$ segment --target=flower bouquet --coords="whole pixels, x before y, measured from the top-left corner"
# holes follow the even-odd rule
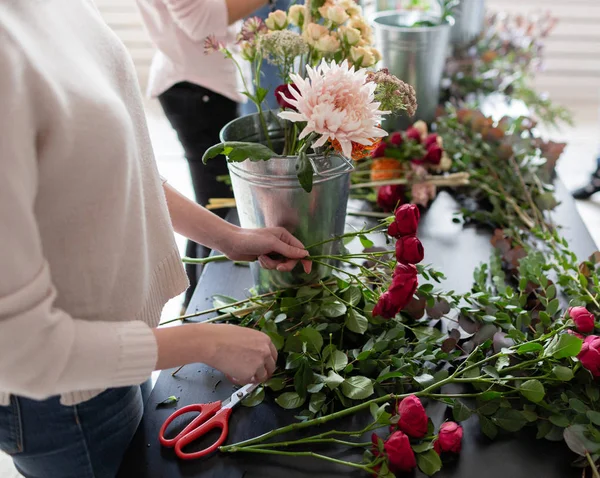
[[[361,8],[352,0],[319,0],[291,6],[288,12],[278,10],[271,13],[265,22],[255,17],[245,21],[238,37],[238,45],[242,59],[250,64],[252,72],[252,87],[244,81],[245,95],[256,104],[261,132],[258,141],[226,141],[208,150],[205,156],[205,161],[220,154],[225,154],[230,162],[267,160],[277,157],[298,157],[297,171],[300,183],[307,192],[312,190],[313,174],[319,171],[309,151],[322,156],[335,153],[346,159],[369,153],[387,133],[380,126],[384,115],[403,110],[414,113],[416,106],[413,89],[392,75],[369,76],[363,68],[372,67],[381,57],[373,45],[372,31],[362,16]],[[282,84],[271,93],[261,86],[261,65],[264,59],[278,67]],[[208,37],[205,44],[206,52],[219,51],[235,62],[243,78],[243,69],[233,50],[219,42],[215,37]],[[268,94],[274,94],[283,111],[276,113],[263,111],[262,105]]]
[[[422,121],[418,121],[404,131],[397,131],[382,140],[374,150],[370,158],[360,163],[353,175],[353,188],[364,191],[354,197],[373,200],[385,212],[392,212],[400,204],[411,203],[426,207],[436,196],[438,186],[459,186],[468,184],[468,175],[462,173],[451,175],[446,174],[452,166],[452,161],[444,149],[442,138],[435,133],[429,133],[427,125]]]

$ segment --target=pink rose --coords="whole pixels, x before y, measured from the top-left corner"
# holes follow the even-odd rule
[[[400,431],[395,431],[384,443],[384,453],[387,459],[389,469],[392,473],[409,472],[417,467],[416,459],[407,435]],[[377,457],[381,456],[379,449],[379,437],[373,432],[372,437],[373,446],[372,451],[373,455]]]
[[[435,165],[439,164],[441,160],[443,151],[437,143],[434,143],[427,148],[427,152],[423,159],[427,163]]]
[[[398,204],[402,204],[404,201],[404,193],[405,189],[403,185],[386,185],[380,187],[378,191],[377,200],[377,204],[382,210],[386,212],[390,212],[394,210]]]
[[[372,155],[373,158],[378,158],[383,157],[385,156],[385,152],[387,148],[387,144],[383,141],[381,141],[377,146],[373,152]]]
[[[583,367],[590,371],[595,378],[600,377],[600,337],[598,336],[590,335],[585,339],[580,352],[577,356]]]
[[[390,319],[394,317],[397,313],[398,309],[393,302],[392,297],[389,291],[382,294],[379,299],[372,312],[373,317],[382,317],[386,319]]]
[[[276,87],[275,92],[276,101],[282,109],[291,109],[297,112],[297,109],[286,100],[286,97],[292,99],[295,97],[291,94],[291,88],[299,92],[298,87],[293,83],[290,84],[283,84]]]
[[[402,400],[398,405],[397,412],[399,417],[397,427],[399,430],[414,438],[422,438],[427,434],[428,428],[428,418],[424,408],[419,398],[413,395],[410,395]]]
[[[400,263],[397,264],[393,274],[392,283],[388,291],[390,294],[392,302],[397,308],[398,312],[402,310],[412,299],[418,285],[417,270],[415,266],[411,264],[404,264]]]
[[[394,132],[390,137],[389,139],[391,144],[395,145],[396,146],[400,146],[403,142],[403,138],[401,133],[399,132]]]
[[[407,139],[412,140],[418,143],[422,142],[421,141],[421,132],[417,129],[413,127],[410,127],[406,132]]]
[[[424,142],[424,146],[427,148],[432,145],[435,144],[437,144],[438,135],[434,133],[430,133],[426,138]]]
[[[578,332],[586,334],[590,333],[594,331],[595,324],[595,320],[594,315],[589,312],[585,307],[579,306],[577,307],[572,307],[568,309],[568,313],[575,323],[576,328]]]

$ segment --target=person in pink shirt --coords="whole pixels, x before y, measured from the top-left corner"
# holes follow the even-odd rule
[[[204,55],[204,41],[207,36],[214,35],[221,41],[230,45],[234,44],[240,27],[238,22],[256,10],[274,2],[266,0],[136,0],[151,39],[157,48],[150,70],[148,93],[151,97],[157,97],[170,123],[175,130],[184,149],[197,202],[201,205],[207,205],[210,198],[232,197],[229,186],[216,178],[228,174],[225,157],[216,158],[205,165],[200,161],[206,149],[218,142],[221,128],[237,117],[239,103],[246,101],[241,92],[241,80],[233,62],[220,55]],[[189,302],[197,281],[198,267],[190,264],[186,269],[191,285],[186,294],[185,305]],[[189,240],[185,254],[190,257],[204,257],[211,251]],[[215,212],[223,217],[229,210],[223,209]]]

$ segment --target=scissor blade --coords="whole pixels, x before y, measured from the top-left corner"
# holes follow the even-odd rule
[[[222,408],[234,408],[237,404],[243,400],[255,390],[260,384],[247,384],[232,394],[231,397],[225,400],[222,405]]]

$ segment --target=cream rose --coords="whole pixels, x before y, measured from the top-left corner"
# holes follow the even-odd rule
[[[309,23],[303,33],[303,36],[305,40],[309,45],[314,46],[319,39],[324,36],[328,35],[329,33],[328,29],[322,25],[314,23]]]
[[[349,18],[349,16],[343,8],[339,6],[333,6],[328,9],[327,12],[326,18],[332,22],[333,24],[340,25],[346,22]]]
[[[334,53],[340,50],[341,46],[339,39],[332,35],[324,35],[316,41],[315,48],[321,52],[326,53]]]
[[[363,18],[359,17],[354,17],[349,19],[348,26],[356,29],[360,31],[362,39],[365,43],[369,45],[373,43],[373,39],[371,27],[367,23]]]
[[[255,44],[252,43],[254,42],[243,41],[240,45],[240,54],[243,59],[248,61],[252,61],[255,59],[256,55],[256,48]]]
[[[294,5],[289,8],[288,14],[288,21],[293,25],[300,27],[304,24],[304,19],[305,5]]]
[[[350,50],[351,59],[357,68],[364,67],[364,68],[372,66],[375,62],[375,59],[369,49],[362,47],[352,47]]]
[[[282,10],[277,10],[270,13],[265,21],[266,26],[271,30],[282,30],[287,27],[288,20],[286,12]]]
[[[427,125],[424,121],[420,120],[416,121],[413,126],[420,133],[422,142],[427,136],[428,134],[428,129]]]
[[[345,26],[341,26],[338,31],[340,36],[347,44],[351,46],[355,46],[360,41],[361,37],[361,32],[357,29],[350,27]]]
[[[378,49],[374,48],[370,48],[370,51],[374,58],[375,63],[381,61],[382,57],[381,53]]]
[[[362,9],[355,1],[351,0],[341,0],[337,2],[337,5],[345,9],[346,13],[351,17],[362,17]]]

